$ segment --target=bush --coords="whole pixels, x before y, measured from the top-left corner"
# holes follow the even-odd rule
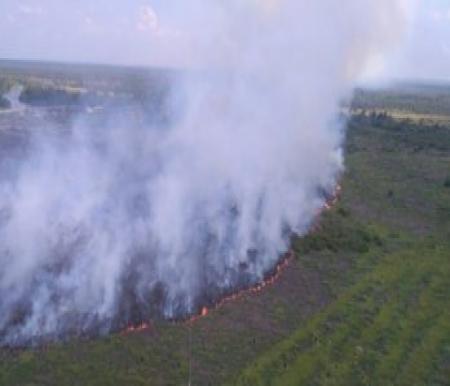
[[[2,96],[0,96],[0,109],[7,109],[11,107],[11,105],[8,99],[7,99]]]
[[[316,251],[317,252],[327,250],[334,252],[344,251],[349,252],[365,253],[373,246],[380,246],[382,242],[379,236],[370,231],[366,226],[354,220],[351,215],[351,213],[347,208],[338,207],[337,209],[323,214],[317,228],[305,236],[294,240],[294,249],[301,254],[305,254]]]

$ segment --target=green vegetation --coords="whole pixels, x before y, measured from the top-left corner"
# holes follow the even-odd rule
[[[369,229],[362,223],[352,217],[349,210],[339,206],[335,211],[323,213],[321,220],[319,229],[303,238],[294,240],[293,247],[297,254],[302,256],[316,252],[322,252],[326,251],[335,253],[342,252],[353,253],[351,252],[361,253],[365,253],[372,247],[382,245],[382,239],[374,232]]]
[[[13,84],[12,80],[7,77],[3,76],[0,76],[0,95],[5,93],[8,92],[13,85]]]
[[[356,114],[350,119],[346,155],[346,170],[342,178],[342,194],[337,205],[323,214],[309,236],[293,239],[292,246],[296,256],[278,282],[258,295],[243,295],[240,299],[228,303],[191,325],[161,322],[154,325],[150,330],[126,335],[117,334],[97,339],[77,339],[40,348],[18,350],[0,349],[0,385],[186,385],[191,372],[191,385],[418,385],[449,385],[450,374],[450,128],[440,121],[423,124],[418,121],[393,119],[388,110],[401,108],[422,113],[445,114],[445,106],[431,103],[445,88],[422,89],[369,91],[354,102],[366,110],[364,114]],[[409,108],[404,101],[406,91],[414,96]],[[386,112],[379,113],[381,100]],[[144,91],[137,96],[147,99]]]
[[[35,106],[76,105],[80,104],[81,94],[79,91],[69,91],[65,89],[59,89],[57,88],[39,85],[28,85],[23,91],[20,96],[20,101],[23,103]]]
[[[0,95],[0,109],[7,109],[11,107],[10,103],[7,99]]]
[[[231,384],[240,385],[447,385],[450,377],[450,193],[447,188],[450,165],[450,129],[437,125],[431,128],[396,122],[386,115],[360,115],[351,119],[348,146],[348,169],[343,183],[344,193],[338,207],[323,216],[317,231],[294,243],[299,259],[319,268],[318,259],[326,259],[328,267],[335,259],[351,261],[352,267],[345,276],[325,274],[337,299],[275,346],[263,354],[243,371]],[[338,256],[343,252],[347,254],[346,260]]]
[[[450,84],[445,85],[439,84],[432,85],[426,84],[398,84],[390,89],[382,90],[368,90],[358,89],[352,106],[354,109],[375,110],[379,109],[388,111],[397,110],[420,114],[439,114],[450,115]]]
[[[10,103],[3,95],[7,92],[8,92],[11,86],[11,85],[7,78],[1,78],[0,76],[0,110],[10,108]]]
[[[450,188],[450,177],[447,177],[444,182],[444,187],[449,188]]]
[[[0,60],[0,95],[9,89],[14,84],[21,83],[25,88],[20,98],[21,102],[39,107],[56,106],[71,106],[81,104],[103,105],[112,103],[121,104],[131,101],[146,107],[150,105],[153,109],[151,113],[159,112],[159,108],[166,108],[164,103],[169,87],[171,77],[176,75],[176,71],[153,68],[120,67],[116,66],[79,64],[55,63],[28,61]]]
[[[409,248],[384,256],[374,263],[370,270],[346,291],[342,293],[334,303],[289,337],[259,359],[243,373],[236,384],[243,385],[365,385],[412,385],[445,384],[445,373],[439,374],[439,360],[446,360],[441,356],[450,343],[450,304],[447,291],[450,287],[450,249],[431,241],[412,244]],[[433,378],[441,379],[442,383],[428,382]]]

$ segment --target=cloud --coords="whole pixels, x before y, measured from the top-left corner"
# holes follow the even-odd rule
[[[7,14],[6,18],[9,23],[14,23],[16,22],[16,18],[12,13],[8,13],[10,14]]]
[[[94,20],[90,17],[89,16],[85,16],[84,21],[86,25],[90,25],[89,26],[94,24]]]
[[[202,36],[202,29],[219,29],[224,21],[219,10],[228,2],[239,3],[242,9],[248,6],[259,11],[259,16],[267,20],[279,13],[286,0],[215,0],[211,2],[217,9],[207,20],[200,20],[199,14],[192,13],[190,9],[197,9],[202,0],[177,1],[157,0],[130,0],[125,2],[117,0],[82,0],[72,1],[50,0],[0,0],[0,17],[3,21],[0,25],[0,36],[14,36],[14,39],[5,39],[0,46],[0,57],[92,62],[106,62],[114,64],[165,65],[179,66],[196,59],[198,55],[194,54],[200,41],[222,61],[224,57],[232,61],[240,61],[239,56],[234,55],[233,47],[238,39],[245,39],[247,35],[235,30],[234,34],[217,35],[212,39]],[[433,62],[439,63],[439,74],[435,68],[429,76],[448,77],[450,71],[441,69],[449,68],[447,56],[440,43],[450,41],[450,5],[448,0],[399,0],[391,4],[391,10],[400,7],[406,19],[414,19],[414,28],[411,32],[411,44],[404,44],[399,55],[403,55],[402,66],[397,72],[401,75],[408,69],[414,67],[413,77],[424,74],[423,58],[429,58],[432,50]],[[370,63],[368,73],[379,73],[380,59],[375,57],[374,63]],[[192,32],[191,23],[200,23],[201,27]],[[218,45],[224,48],[219,52],[213,48]],[[410,63],[413,57],[415,62],[419,59],[420,64]],[[316,7],[312,2],[308,7]]]
[[[18,8],[18,12],[22,14],[28,15],[32,15],[39,16],[44,15],[45,12],[43,8],[39,6],[33,6],[26,4],[19,4]]]
[[[446,9],[445,8],[441,9],[435,8],[429,11],[429,17],[432,21],[441,23],[444,22],[449,22],[450,24],[450,8]]]
[[[154,9],[149,5],[145,5],[140,8],[139,15],[139,19],[137,25],[137,29],[141,31],[149,31],[157,34],[160,29],[159,20],[157,15]]]

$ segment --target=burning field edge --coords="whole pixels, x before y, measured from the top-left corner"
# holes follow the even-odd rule
[[[258,295],[264,290],[274,285],[280,278],[285,270],[288,269],[289,265],[295,258],[295,252],[291,249],[282,256],[274,268],[266,274],[264,279],[258,283],[249,287],[237,288],[230,291],[232,293],[225,293],[217,300],[208,305],[200,305],[199,312],[189,317],[182,319],[177,319],[170,321],[175,324],[191,324],[208,315],[210,311],[218,310],[220,308],[231,302],[239,300],[248,295]],[[323,207],[316,216],[315,220],[307,233],[314,232],[317,228],[322,214],[327,211],[331,210],[338,202],[342,189],[340,183],[337,183],[333,193],[325,202]],[[123,335],[145,331],[152,328],[153,322],[150,320],[130,326],[119,332]]]
[[[217,308],[209,306],[207,316],[197,315],[194,321],[161,322],[94,339],[79,338],[34,348],[0,349],[0,385],[164,385],[186,384],[189,378],[192,385],[327,385],[361,385],[370,380],[375,386],[396,385],[447,386],[450,375],[450,318],[449,311],[450,245],[450,128],[444,124],[401,120],[384,112],[359,111],[350,119],[346,153],[346,170],[341,181],[343,188],[338,202],[322,213],[313,230],[303,238],[294,238],[290,253],[294,254],[278,279],[256,295],[245,293],[232,301],[225,301]]]

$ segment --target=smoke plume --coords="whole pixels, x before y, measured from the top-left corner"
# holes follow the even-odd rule
[[[338,121],[339,104],[371,60],[396,43],[405,21],[405,2],[389,0],[244,0],[178,0],[166,6],[178,27],[161,54],[190,69],[171,77],[164,106],[171,118],[166,122],[139,124],[128,114],[110,110],[106,119],[96,120],[81,116],[61,135],[46,127],[32,135],[28,150],[3,166],[0,187],[0,334],[2,344],[17,345],[85,333],[106,333],[132,322],[154,318],[179,318],[198,311],[200,306],[237,287],[257,283],[274,267],[282,253],[286,252],[291,233],[305,234],[343,169],[342,145],[344,138],[342,122]]]

